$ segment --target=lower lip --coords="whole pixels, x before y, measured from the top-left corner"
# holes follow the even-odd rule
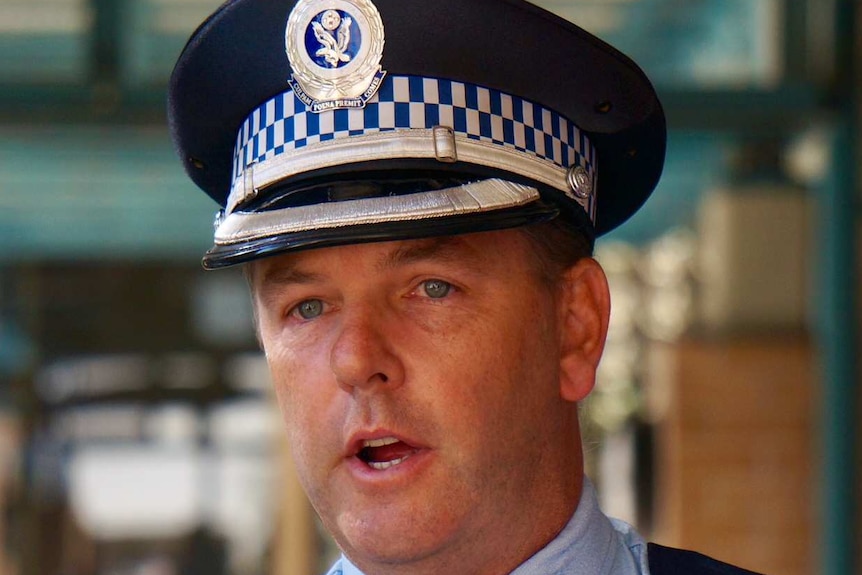
[[[361,483],[373,486],[378,485],[391,484],[401,481],[405,481],[419,473],[431,460],[431,451],[424,449],[419,449],[397,464],[384,469],[376,469],[370,466],[358,457],[354,456],[347,459],[347,467],[352,477]]]

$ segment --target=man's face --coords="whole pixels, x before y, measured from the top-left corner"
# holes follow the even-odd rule
[[[560,398],[561,309],[557,290],[539,280],[529,243],[519,231],[502,231],[434,239],[366,244],[313,250],[262,260],[251,269],[260,332],[301,481],[326,526],[350,558],[364,569],[399,572],[481,572],[500,558],[528,557],[533,539],[549,540],[573,511],[580,483],[581,467],[575,405]]]

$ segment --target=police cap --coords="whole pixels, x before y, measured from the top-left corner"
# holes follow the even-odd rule
[[[664,161],[666,132],[663,110],[647,77],[629,58],[577,26],[523,0],[234,0],[226,2],[195,31],[179,58],[169,83],[169,128],[190,179],[222,206],[216,221],[215,246],[204,256],[204,267],[217,268],[291,250],[359,242],[412,238],[506,228],[565,216],[590,240],[618,226],[640,207],[658,183]]]

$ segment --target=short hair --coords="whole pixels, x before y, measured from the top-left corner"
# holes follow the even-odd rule
[[[526,226],[519,228],[531,245],[536,254],[536,264],[540,279],[550,287],[555,286],[565,271],[582,259],[592,256],[593,246],[583,232],[565,218],[558,217],[550,221]]]

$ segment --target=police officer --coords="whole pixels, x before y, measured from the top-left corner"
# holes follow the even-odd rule
[[[602,515],[584,471],[576,405],[591,391],[607,331],[610,302],[605,274],[590,256],[595,237],[619,225],[643,204],[658,182],[664,159],[666,134],[663,110],[649,81],[631,60],[574,25],[522,0],[235,0],[226,3],[195,32],[178,61],[170,85],[169,118],[176,147],[191,179],[219,204],[214,245],[202,262],[207,269],[244,264],[249,277],[258,327],[301,481],[320,517],[344,553],[331,574],[544,574],[745,573],[697,554],[647,544],[630,526]]]

